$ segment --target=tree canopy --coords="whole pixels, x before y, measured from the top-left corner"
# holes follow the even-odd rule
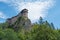
[[[38,23],[31,24],[33,25],[31,26],[30,30],[26,30],[23,28],[21,27],[24,25],[20,26],[18,25],[19,28],[17,28],[21,30],[15,31],[12,27],[11,25],[11,28],[7,28],[8,26],[8,24],[6,23],[1,23],[0,26],[0,40],[60,40],[60,30],[58,29],[59,30],[55,29],[55,28],[53,23],[49,23],[48,21],[43,21],[43,19],[41,16],[39,21],[38,22]],[[21,24],[20,23],[20,25],[21,25]]]

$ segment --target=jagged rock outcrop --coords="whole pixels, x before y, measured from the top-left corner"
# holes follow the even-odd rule
[[[15,29],[16,30],[17,30],[22,27],[27,30],[28,29],[31,27],[31,22],[29,18],[28,17],[28,10],[27,9],[23,9],[18,15],[11,18],[8,18],[6,22],[10,25],[8,26],[11,27]]]

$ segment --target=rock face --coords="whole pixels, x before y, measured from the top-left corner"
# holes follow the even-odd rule
[[[8,18],[7,20],[7,24],[8,22],[9,26],[12,26],[13,24],[13,28],[17,30],[18,28],[22,26],[26,29],[29,29],[31,25],[31,22],[29,18],[28,17],[28,10],[27,9],[23,9],[18,15],[11,18]]]

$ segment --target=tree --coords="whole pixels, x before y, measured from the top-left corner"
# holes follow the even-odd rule
[[[51,25],[52,29],[55,29],[54,24],[52,22]]]
[[[3,30],[4,29],[0,30],[0,40],[19,40],[19,39],[16,33],[11,29],[7,29]]]
[[[41,16],[39,19],[39,24],[42,24],[43,22],[43,18]]]

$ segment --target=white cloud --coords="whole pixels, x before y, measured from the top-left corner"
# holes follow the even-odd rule
[[[18,12],[19,11],[25,8],[29,10],[29,14],[28,15],[30,16],[28,16],[31,20],[32,21],[38,20],[40,16],[44,18],[45,17],[47,16],[48,10],[52,7],[54,2],[52,1],[54,0],[45,0],[47,1],[42,1],[44,2],[40,1],[30,2],[20,2],[22,3],[17,2],[17,4],[15,8],[17,8]]]
[[[5,3],[6,1],[9,5],[10,3],[10,6],[12,6],[19,12],[23,9],[25,8],[29,10],[29,14],[28,15],[30,16],[28,16],[31,20],[32,21],[37,20],[35,19],[39,19],[40,16],[44,18],[44,16],[45,18],[47,14],[49,9],[53,6],[54,2],[54,0],[39,0],[32,2],[34,0],[27,1],[29,0],[23,1],[25,0],[9,0],[9,3],[7,2],[8,0],[5,0]]]
[[[2,13],[4,12],[0,12],[0,18],[6,19],[6,16]]]

